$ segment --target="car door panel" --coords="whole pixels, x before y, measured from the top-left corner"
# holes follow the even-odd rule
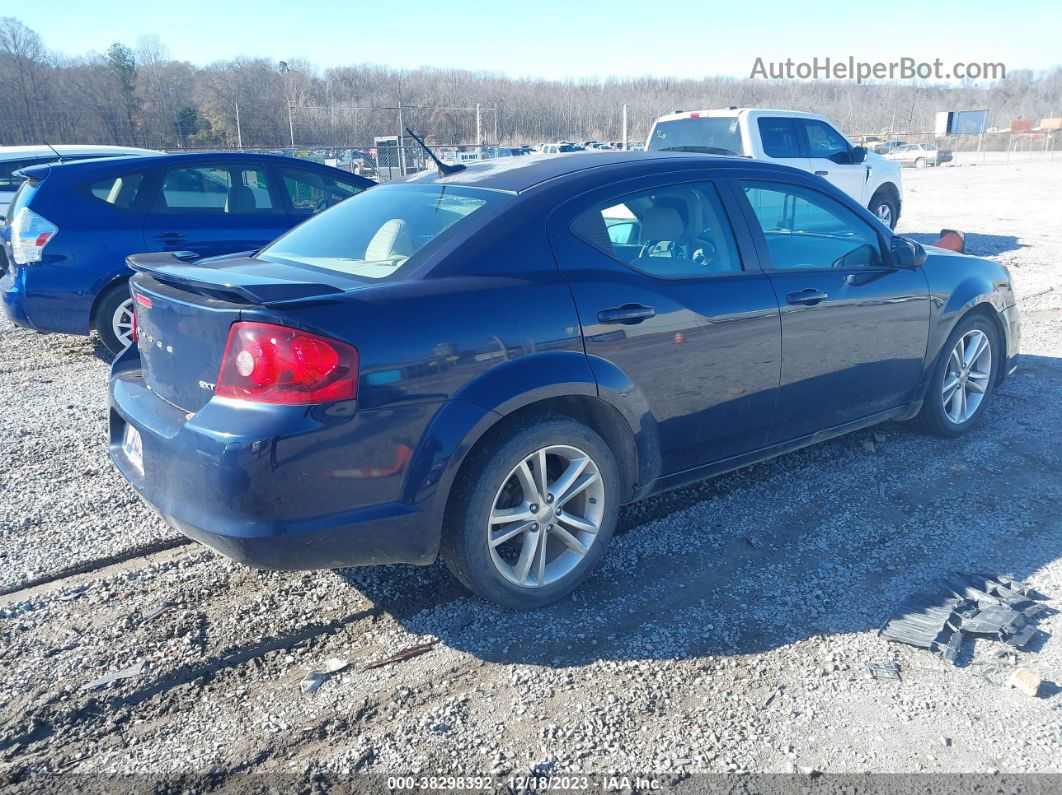
[[[769,443],[781,443],[907,404],[914,396],[922,375],[930,321],[928,286],[922,270],[886,268],[879,237],[872,238],[878,247],[876,254],[862,239],[847,239],[849,255],[838,257],[844,239],[827,239],[824,222],[805,211],[805,223],[814,230],[808,235],[799,230],[799,208],[789,208],[791,229],[762,230],[764,212],[757,213],[754,204],[771,204],[756,193],[761,188],[813,199],[829,210],[839,212],[846,223],[865,223],[866,234],[878,236],[873,227],[834,199],[806,186],[757,179],[735,185],[735,190],[747,199],[744,205],[780,304],[783,356],[775,426],[769,435]]]
[[[591,363],[605,359],[628,375],[645,399],[658,427],[661,456],[661,475],[666,476],[758,449],[764,445],[773,420],[780,361],[779,311],[773,289],[758,267],[747,231],[739,224],[740,251],[748,270],[703,278],[658,278],[635,269],[571,232],[568,225],[582,212],[605,199],[593,193],[570,203],[550,219],[550,239],[559,265],[572,290],[580,316],[587,354]],[[652,187],[643,181],[629,186],[634,190]]]

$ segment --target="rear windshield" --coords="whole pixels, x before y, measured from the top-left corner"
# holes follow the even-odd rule
[[[307,220],[261,251],[257,259],[273,262],[295,263],[324,268],[360,277],[377,279],[389,277],[405,264],[425,255],[428,249],[455,234],[464,221],[475,214],[512,199],[511,194],[475,188],[435,185],[403,185],[380,186],[367,190]]]
[[[687,118],[657,122],[648,145],[649,151],[681,151],[739,155],[743,152],[741,136],[737,117],[720,117],[716,118]]]

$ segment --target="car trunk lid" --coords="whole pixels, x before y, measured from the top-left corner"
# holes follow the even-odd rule
[[[172,253],[134,255],[126,261],[135,272],[130,284],[137,315],[138,342],[145,381],[148,387],[161,398],[185,411],[196,412],[212,398],[230,329],[245,310],[263,307],[278,307],[291,302],[331,298],[346,291],[334,280],[318,280],[316,273],[294,266],[263,263],[245,257],[211,265],[189,265]]]

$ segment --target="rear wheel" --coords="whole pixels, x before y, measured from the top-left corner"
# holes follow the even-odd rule
[[[114,355],[121,353],[132,343],[133,323],[133,306],[128,284],[123,282],[110,288],[101,298],[97,306],[95,321],[96,330],[102,343]]]
[[[1003,355],[997,331],[990,320],[978,313],[963,319],[953,331],[943,349],[934,371],[919,418],[920,422],[925,429],[937,435],[951,437],[960,435],[970,429],[984,411],[994,386]]]
[[[612,536],[618,510],[620,489],[617,467],[609,448],[597,433],[572,419],[559,416],[538,416],[519,421],[507,433],[474,452],[447,516],[442,555],[449,569],[463,584],[484,598],[510,608],[527,609],[545,606],[569,594],[582,582],[603,556]]]
[[[918,157],[914,163],[914,167],[920,169],[925,167],[927,162],[924,157]]]

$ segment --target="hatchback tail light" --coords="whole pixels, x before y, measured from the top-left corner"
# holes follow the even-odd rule
[[[11,225],[11,239],[12,257],[16,264],[27,265],[39,262],[43,259],[44,248],[58,231],[58,227],[40,215],[23,206],[16,214]]]
[[[237,322],[231,327],[215,389],[215,395],[264,403],[309,404],[356,398],[359,360],[357,349],[345,343],[318,335],[277,325],[254,322]]]

